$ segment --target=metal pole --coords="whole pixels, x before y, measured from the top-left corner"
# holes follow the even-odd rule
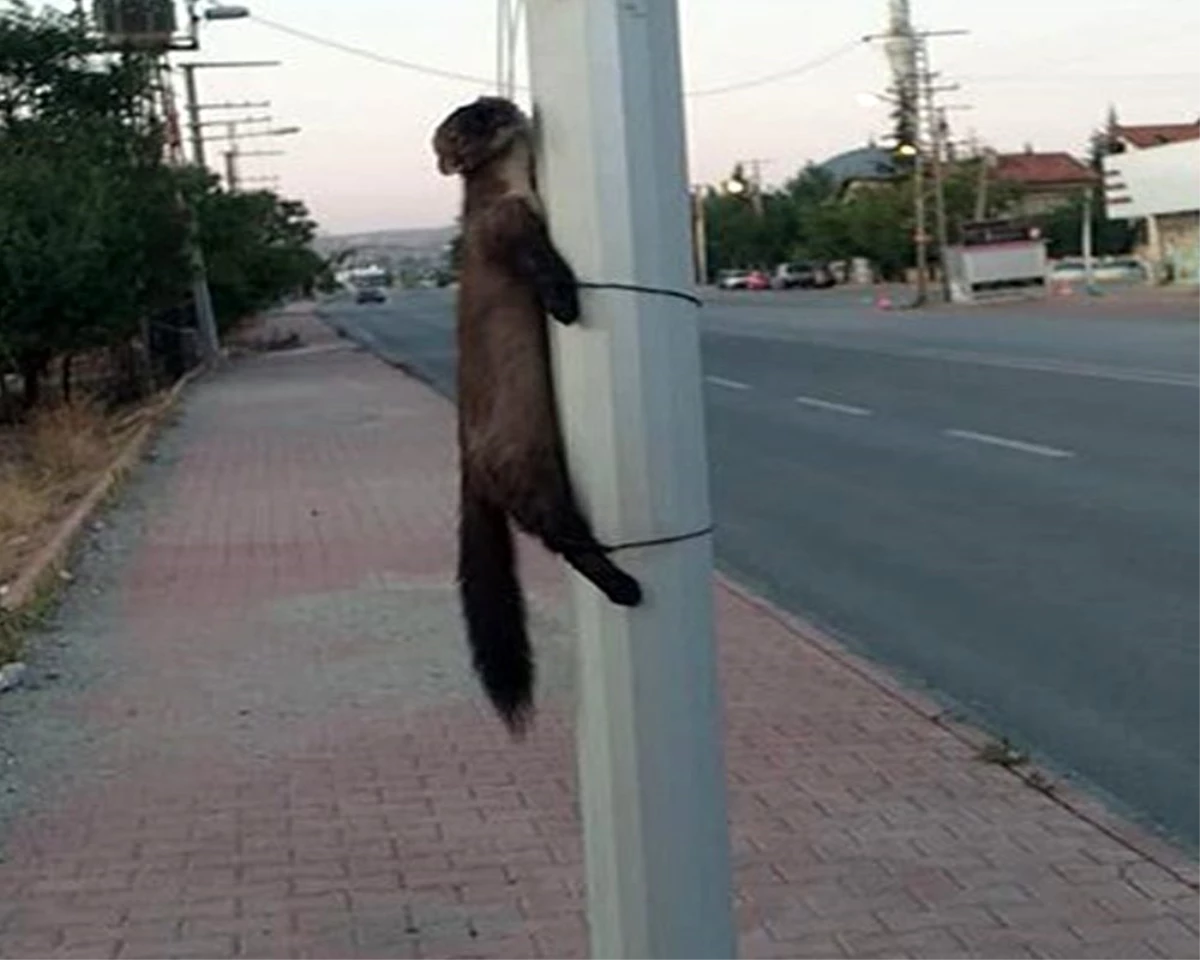
[[[705,286],[708,280],[707,231],[705,197],[705,190],[702,186],[696,188],[693,195],[695,259],[696,275],[696,282],[698,286]]]
[[[227,188],[231,193],[237,192],[239,184],[238,165],[237,129],[235,123],[230,123],[228,127],[230,146],[225,155]]]
[[[1095,292],[1093,256],[1093,194],[1091,186],[1084,188],[1083,218],[1081,228],[1081,250],[1084,262],[1085,278],[1085,289],[1090,294]]]
[[[569,328],[553,325],[560,408],[574,482],[601,541],[611,544],[655,543],[618,549],[615,557],[643,582],[647,602],[633,610],[610,605],[594,588],[572,575],[580,652],[579,762],[592,956],[601,958],[732,957],[735,951],[722,737],[714,651],[711,529],[696,306],[679,297],[617,289],[585,290],[583,324]],[[530,0],[528,19],[531,74],[541,142],[538,177],[555,240],[583,280],[691,292],[688,200],[676,1],[665,0]]]
[[[950,287],[947,269],[948,226],[942,153],[944,146],[945,118],[941,112],[934,112],[932,116],[933,130],[933,176],[935,192],[935,225],[938,250],[940,283],[944,302],[950,303]],[[933,93],[931,88],[928,97],[931,112],[933,109]]]
[[[913,305],[920,306],[926,302],[928,291],[928,242],[925,185],[925,163],[923,146],[918,142],[914,162],[913,172],[914,186],[914,205],[917,287]]]
[[[974,220],[979,221],[985,220],[987,208],[989,177],[989,155],[986,149],[979,154],[979,164],[980,164],[974,214]]]
[[[219,333],[207,278],[206,264],[200,242],[196,213],[182,191],[177,187],[177,201],[184,219],[186,251],[189,263],[193,300],[201,354],[205,364],[214,365],[221,360]],[[204,164],[203,141],[200,133],[195,86],[192,71],[184,65],[194,153],[199,166]],[[165,108],[171,115],[173,128],[178,127],[178,113],[175,99],[169,88],[165,87]]]
[[[206,161],[195,72],[195,66],[191,64],[180,65],[184,75],[189,127],[192,144],[193,163],[202,168],[206,167]]]
[[[757,158],[749,161],[751,173],[751,195],[752,205],[757,216],[761,219],[764,213],[762,190],[761,161]]]

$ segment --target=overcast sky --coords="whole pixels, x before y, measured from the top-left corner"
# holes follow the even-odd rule
[[[970,36],[933,40],[934,66],[963,87],[946,101],[973,107],[951,115],[957,136],[975,135],[999,149],[1038,148],[1082,152],[1088,133],[1101,122],[1111,102],[1127,123],[1190,121],[1200,116],[1200,78],[1195,59],[1200,7],[1194,0],[911,0],[918,28],[969,28]],[[436,173],[429,146],[431,130],[451,108],[485,91],[484,86],[423,76],[315,45],[250,20],[206,24],[200,60],[279,59],[285,64],[276,69],[200,71],[203,101],[270,99],[276,123],[302,126],[302,134],[277,141],[254,140],[255,147],[287,148],[284,157],[246,158],[244,175],[280,175],[282,191],[306,200],[327,233],[446,225],[456,213],[457,185]],[[855,94],[886,88],[888,80],[881,49],[863,46],[803,76],[724,95],[688,99],[688,137],[692,181],[718,181],[739,158],[765,158],[764,175],[773,182],[785,179],[810,159],[817,161],[888,132],[887,108],[862,107]],[[685,86],[691,91],[762,76],[813,60],[885,25],[887,0],[680,0]],[[482,77],[494,75],[494,0],[245,0],[260,17],[391,56]]]

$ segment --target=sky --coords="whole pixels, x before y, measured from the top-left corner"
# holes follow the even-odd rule
[[[285,149],[285,155],[244,158],[244,177],[280,177],[275,189],[306,202],[327,234],[452,224],[458,202],[458,184],[437,174],[429,144],[433,128],[455,106],[488,91],[488,84],[425,76],[314,44],[271,27],[271,21],[381,54],[487,79],[494,76],[495,0],[245,0],[255,18],[204,24],[200,54],[178,56],[183,60],[280,60],[275,68],[199,70],[202,102],[270,100],[275,125],[302,127],[294,137],[245,141],[244,149]],[[945,95],[945,103],[969,107],[950,114],[955,137],[973,137],[1001,151],[1033,148],[1083,153],[1089,132],[1101,124],[1111,103],[1124,123],[1185,122],[1200,118],[1200,70],[1195,52],[1200,29],[1200,5],[1193,0],[912,0],[913,20],[919,29],[967,29],[970,34],[931,40],[932,66],[961,89]],[[860,94],[886,90],[889,80],[881,48],[861,43],[830,62],[799,76],[726,94],[687,98],[686,115],[691,181],[718,183],[739,159],[761,158],[766,182],[781,183],[804,166],[888,134],[887,106],[862,106]],[[886,0],[679,0],[685,89],[694,91],[757,78],[816,60],[886,26]]]

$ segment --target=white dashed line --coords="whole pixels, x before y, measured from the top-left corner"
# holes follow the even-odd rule
[[[794,402],[806,406],[822,410],[856,416],[872,416],[872,411],[865,408],[804,396],[794,397]]]
[[[750,390],[750,385],[741,382],[713,376],[706,376],[705,380],[711,384],[729,389],[738,390]]]
[[[1075,457],[1075,453],[1068,450],[966,430],[948,429],[943,432],[948,436],[1046,457],[1062,459]]]

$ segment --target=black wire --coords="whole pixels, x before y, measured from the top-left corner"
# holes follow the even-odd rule
[[[698,98],[725,94],[768,84],[798,76],[831,62],[861,46],[864,41],[857,38],[821,56],[794,67],[755,78],[699,90],[687,91],[684,96]]]
[[[251,19],[268,28],[349,54],[362,57],[381,64],[437,77],[490,87],[494,86],[494,79],[435,67],[377,53],[368,49],[338,41],[302,30],[253,14]],[[686,91],[683,96],[701,98],[735,92],[795,77],[822,66],[848,53],[862,44],[862,39],[856,39],[814,59],[793,67],[756,78],[698,90]],[[527,92],[529,86],[517,85],[518,91]]]
[[[621,550],[673,544],[703,537],[712,534],[715,529],[715,525],[711,524],[706,527],[692,532],[639,541],[633,541],[612,545],[606,545],[604,549],[611,552]]]
[[[683,300],[702,308],[704,304],[700,298],[684,291],[631,284],[617,283],[581,282],[577,284],[581,289],[612,289],[661,296]]]

